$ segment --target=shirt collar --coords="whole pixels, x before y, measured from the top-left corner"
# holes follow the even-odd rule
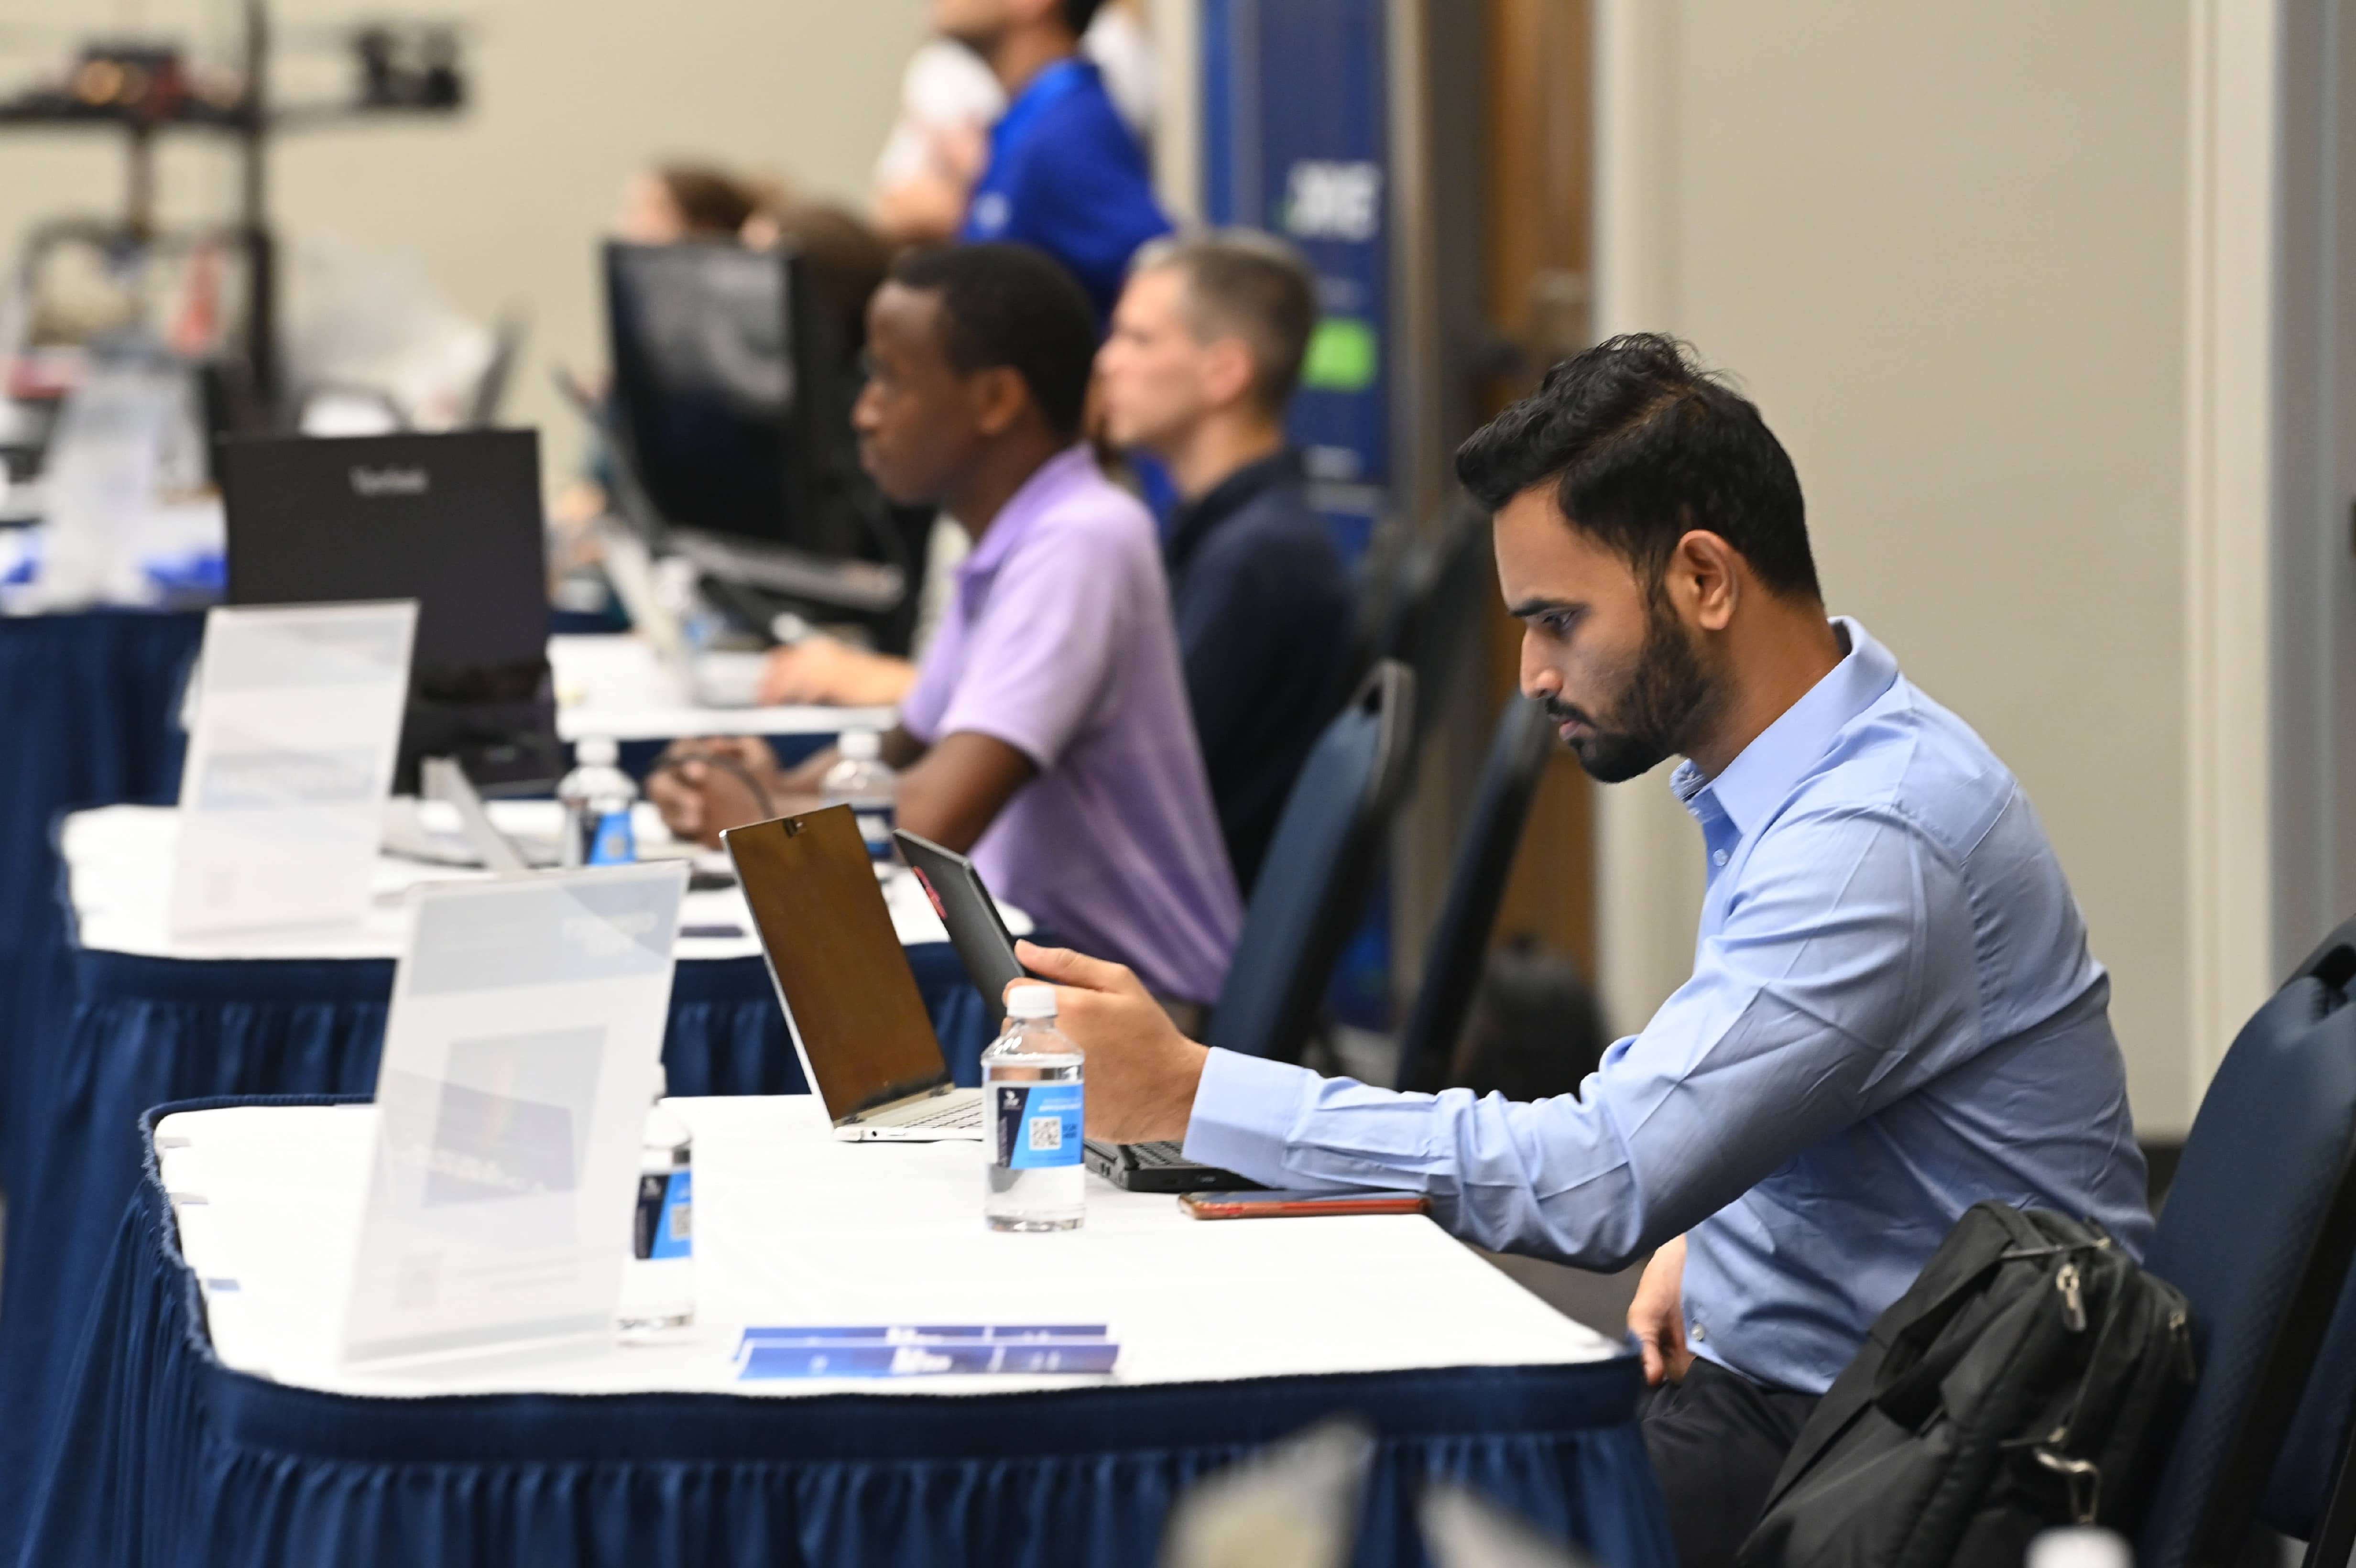
[[[1175,511],[1169,549],[1172,563],[1183,563],[1217,527],[1259,496],[1279,485],[1299,481],[1302,471],[1299,453],[1289,448],[1238,468],[1199,497],[1182,504]]]
[[[1002,506],[958,571],[960,584],[976,577],[993,573],[1036,522],[1068,488],[1098,475],[1093,451],[1084,443],[1066,448],[1042,464]]]
[[[1097,80],[1098,67],[1085,58],[1076,55],[1054,61],[1037,72],[1012,101],[990,132],[993,149],[1001,149],[1021,137],[1033,121],[1038,118],[1049,106]]]
[[[1716,778],[1706,778],[1689,759],[1673,773],[1670,785],[1688,806],[1707,788],[1739,834],[1747,836],[1766,820],[1805,773],[1829,752],[1837,734],[1890,690],[1900,673],[1893,656],[1851,617],[1834,617],[1831,624],[1846,636],[1849,650],[1838,664],[1763,731]]]

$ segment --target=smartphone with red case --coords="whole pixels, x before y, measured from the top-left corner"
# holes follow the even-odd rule
[[[1258,1191],[1187,1193],[1179,1197],[1180,1207],[1193,1218],[1204,1220],[1376,1214],[1426,1214],[1429,1200],[1414,1193],[1261,1190]]]

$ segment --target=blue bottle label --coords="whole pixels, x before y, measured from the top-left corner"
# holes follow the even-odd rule
[[[872,859],[891,860],[897,850],[892,832],[895,826],[896,810],[893,806],[870,806],[856,808],[855,818]]]
[[[683,1168],[667,1175],[645,1174],[641,1176],[635,1231],[636,1256],[651,1260],[692,1257],[692,1169]]]
[[[626,809],[603,814],[598,819],[589,845],[585,864],[593,866],[634,863],[637,859],[630,811]]]
[[[1082,1160],[1083,1085],[1077,1083],[994,1085],[996,1164],[1008,1168],[1022,1169],[1078,1165]]]

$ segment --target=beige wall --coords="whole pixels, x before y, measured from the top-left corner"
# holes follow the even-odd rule
[[[1601,23],[1600,315],[1602,330],[1667,326],[1740,375],[1797,462],[1829,603],[1861,618],[1926,691],[1972,723],[2020,778],[2049,829],[2114,981],[2114,1012],[2139,1122],[2149,1132],[2180,1131],[2190,1117],[2193,1058],[2188,1038],[2184,549],[2189,22],[2183,7],[2141,0],[1981,0],[1971,5],[1829,0],[1762,7],[1740,0],[1612,0]],[[1632,1028],[1689,966],[1698,843],[1655,779],[1604,794],[1603,969],[1621,1025]]]
[[[330,129],[285,137],[274,165],[273,216],[287,237],[328,230],[371,248],[413,248],[452,304],[487,323],[512,305],[530,313],[528,356],[511,387],[508,419],[541,426],[556,469],[579,447],[577,424],[548,386],[552,364],[594,368],[605,357],[593,244],[614,209],[620,183],[632,167],[665,155],[701,156],[786,173],[809,191],[859,200],[896,104],[899,73],[924,30],[925,0],[471,0],[416,9],[469,20],[475,107],[456,120]],[[121,151],[111,138],[79,133],[0,140],[0,244],[12,249],[27,224],[65,209],[114,211],[121,197]],[[0,30],[12,79],[65,54],[72,30],[144,25],[157,32],[221,38],[236,7],[220,0],[0,0]],[[227,212],[234,189],[226,162],[199,145],[178,144],[165,163],[166,213]],[[273,10],[290,42],[310,24],[404,9],[336,0],[276,0]],[[318,79],[292,58],[278,84],[287,97]]]

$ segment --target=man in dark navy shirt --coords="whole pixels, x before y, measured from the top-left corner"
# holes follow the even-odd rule
[[[1170,231],[1171,224],[1154,197],[1144,154],[1108,95],[1098,67],[1079,55],[1079,41],[1099,6],[1099,0],[934,0],[936,29],[980,55],[1004,88],[1010,106],[991,130],[988,160],[970,196],[959,238],[971,241],[1005,240],[1032,244],[1057,259],[1080,281],[1103,319],[1118,294],[1130,260],[1143,242]]]
[[[1155,243],[1141,252],[1097,364],[1107,432],[1115,443],[1146,450],[1166,464],[1181,496],[1168,548],[1168,567],[1191,708],[1237,882],[1249,891],[1293,781],[1329,712],[1352,614],[1352,592],[1328,523],[1309,507],[1297,455],[1286,446],[1282,423],[1314,318],[1312,278],[1297,256],[1267,236],[1241,231]]]

